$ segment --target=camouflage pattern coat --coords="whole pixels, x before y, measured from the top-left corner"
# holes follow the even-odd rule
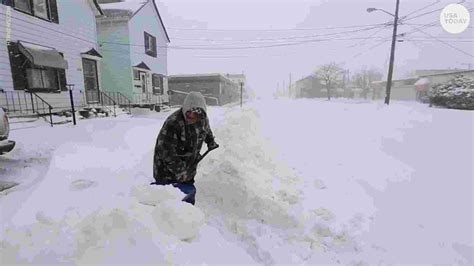
[[[154,152],[153,167],[153,174],[157,184],[188,183],[194,183],[194,177],[196,173],[196,168],[191,166],[199,159],[201,147],[205,141],[208,144],[214,141],[214,137],[209,125],[207,116],[195,124],[187,125],[183,113],[183,107],[169,116],[166,120],[157,138]]]

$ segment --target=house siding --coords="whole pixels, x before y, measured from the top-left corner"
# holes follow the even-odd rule
[[[65,59],[68,63],[68,68],[66,71],[67,84],[74,84],[75,105],[84,105],[83,101],[84,79],[82,69],[82,59],[81,54],[93,48],[97,50],[97,33],[96,29],[94,8],[89,0],[77,0],[73,1],[63,0],[57,0],[59,19],[59,24],[50,22],[19,12],[12,8],[0,3],[0,36],[1,40],[0,45],[0,88],[6,91],[15,91],[14,89],[7,45],[7,10],[10,9],[11,13],[10,35],[9,38],[12,41],[21,41],[33,43],[54,48],[59,52],[63,53]],[[68,92],[63,92],[59,93],[39,93],[37,94],[55,108],[60,108],[69,106],[70,101]],[[10,94],[11,97],[25,98],[22,91],[17,91],[18,93]],[[6,97],[0,97],[0,104],[4,105],[7,100]]]
[[[131,90],[132,86],[133,74],[131,67],[130,46],[120,44],[130,44],[128,21],[124,20],[118,21],[104,20],[98,19],[98,33],[99,43],[101,43],[99,50],[103,57],[100,68],[101,70],[101,86],[103,90],[108,91],[119,92],[125,95],[130,99],[134,98]]]
[[[160,24],[158,16],[155,11],[151,1],[143,7],[129,22],[130,38],[130,42],[137,45],[131,47],[131,56],[132,64],[135,65],[143,61],[143,62],[149,66],[153,73],[167,75],[167,41],[165,33],[162,26]],[[145,54],[144,33],[145,31],[155,37],[157,41],[157,57],[153,57]]]
[[[8,19],[6,18],[7,8],[11,9],[11,41],[24,41],[34,43],[39,45],[52,47],[64,54],[64,58],[68,61],[69,68],[66,71],[66,75],[68,84],[74,84],[76,89],[84,90],[84,82],[82,70],[82,59],[80,54],[93,48],[97,49],[97,35],[95,21],[95,15],[88,0],[78,0],[74,1],[62,0],[58,0],[59,24],[49,22],[22,13],[17,11],[12,8],[0,4],[0,35],[2,39],[0,47],[0,87],[7,91],[14,90],[11,74],[10,64],[6,44],[7,23],[3,23]]]
[[[136,65],[143,61],[150,69],[152,73],[160,74],[167,76],[168,72],[167,67],[167,45],[168,41],[163,27],[160,22],[158,15],[155,10],[153,3],[150,1],[129,21],[130,38],[130,42],[135,45],[130,47],[131,51],[131,64]],[[144,32],[146,32],[152,35],[156,38],[157,52],[157,56],[155,57],[150,56],[145,53]],[[163,102],[168,102],[168,87],[165,77],[162,99],[163,97]],[[151,87],[151,78],[148,85]]]

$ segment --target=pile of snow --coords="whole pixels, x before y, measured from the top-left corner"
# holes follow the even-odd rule
[[[0,194],[4,230],[0,231],[2,264],[207,264],[340,264],[354,265],[410,263],[472,264],[472,144],[472,132],[465,130],[473,121],[472,112],[452,112],[415,103],[393,102],[390,106],[339,99],[331,101],[317,100],[275,101],[248,103],[244,106],[209,107],[210,122],[220,148],[212,152],[201,162],[196,179],[197,194],[195,207],[182,202],[183,193],[171,186],[150,186],[154,145],[158,132],[169,113],[140,110],[131,117],[124,117],[82,120],[75,126],[68,124],[52,128],[42,121],[42,126],[13,130],[10,137],[18,142],[14,151],[0,158],[0,170],[7,180],[19,181],[19,185]],[[434,142],[443,152],[457,156],[442,156],[431,152]],[[445,143],[436,140],[447,138],[453,140]]]
[[[0,236],[2,264],[35,264],[42,263],[47,265],[68,263],[83,264],[180,264],[200,262],[222,264],[230,260],[244,264],[254,264],[253,260],[238,246],[225,240],[220,233],[206,224],[206,217],[200,209],[181,201],[185,194],[173,186],[151,186],[152,155],[156,136],[166,115],[153,112],[139,117],[131,118],[127,117],[84,120],[76,126],[70,124],[52,128],[42,121],[30,129],[18,129],[13,135],[19,145],[11,155],[26,158],[27,153],[46,163],[45,168],[37,168],[43,175],[39,182],[28,178],[20,178],[24,183],[7,192],[0,194],[1,203],[7,205],[1,222],[3,226]],[[227,251],[216,255],[215,250],[222,246]],[[14,160],[9,167],[15,168]],[[16,163],[28,162],[22,159]]]

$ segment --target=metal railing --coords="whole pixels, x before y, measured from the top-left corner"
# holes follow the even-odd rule
[[[33,96],[28,94],[23,91],[5,91],[1,90],[0,93],[1,97],[0,98],[0,104],[10,113],[30,114],[34,114]]]
[[[103,91],[103,93],[112,99],[113,99],[113,101],[117,103],[120,108],[122,108],[126,109],[127,113],[130,114],[131,114],[131,107],[132,103],[130,99],[123,94],[119,92]]]
[[[10,115],[36,115],[40,116],[49,115],[50,121],[51,126],[53,126],[52,116],[53,112],[53,106],[51,105],[44,99],[34,92],[22,91],[0,91],[0,105],[2,105]]]
[[[107,111],[107,113],[111,113],[112,114],[116,117],[116,105],[117,105],[115,101],[107,95],[101,91],[85,91],[83,94],[84,99],[83,100],[84,103],[86,103],[84,107],[83,108],[87,107],[92,108],[99,108]]]
[[[42,98],[40,96],[33,92],[30,92],[30,93],[32,97],[32,102],[35,102],[36,100],[36,111],[35,111],[33,107],[33,112],[35,112],[40,116],[46,114],[44,111],[46,106],[47,108],[48,106],[48,115],[49,113],[51,127],[53,127],[53,122],[52,113],[53,107],[47,102]],[[38,105],[38,100],[40,100],[41,106],[42,107],[41,109],[39,103]],[[43,110],[43,113],[40,113],[39,111],[40,109]],[[33,96],[34,94],[34,98]]]
[[[117,117],[117,107],[122,108],[129,114],[131,114],[132,102],[130,99],[120,92],[94,91],[70,90],[69,94],[65,91],[53,93],[45,93],[19,90],[7,91],[0,89],[0,104],[11,117],[23,117],[31,115],[43,117],[49,115],[49,122],[53,127],[53,114],[68,112],[73,112],[74,106],[81,108],[92,107],[100,107]],[[159,101],[154,97],[150,97],[155,104]],[[93,102],[96,97],[97,101]]]

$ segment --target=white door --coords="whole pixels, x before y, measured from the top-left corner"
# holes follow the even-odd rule
[[[144,101],[149,102],[150,98],[149,100],[148,85],[148,77],[147,73],[143,72],[140,72],[140,79],[142,91],[141,92],[142,94],[141,101]]]

